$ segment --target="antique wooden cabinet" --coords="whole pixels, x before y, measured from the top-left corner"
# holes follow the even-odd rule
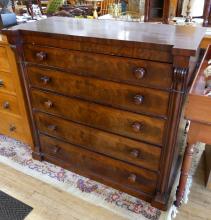
[[[152,203],[155,207],[166,209],[171,189],[180,164],[179,153],[178,134],[182,108],[186,93],[193,78],[198,56],[198,48],[205,32],[203,28],[185,27],[164,25],[144,24],[128,22],[63,18],[59,17],[53,17],[34,23],[20,25],[4,31],[16,53],[17,61],[20,65],[20,75],[23,79],[26,90],[35,148],[33,152],[33,158],[41,160],[46,160],[106,184]]]
[[[8,44],[6,36],[0,34],[0,133],[22,141],[28,144],[32,145],[32,139],[28,121],[23,97],[23,93],[21,88],[21,84],[18,73],[14,55],[11,49]]]

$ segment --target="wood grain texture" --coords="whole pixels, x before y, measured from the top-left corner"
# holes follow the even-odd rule
[[[111,108],[93,103],[81,101],[80,100],[57,95],[50,93],[42,92],[37,90],[33,90],[31,94],[32,96],[32,105],[34,109],[40,111],[53,114],[64,118],[96,128],[135,139],[140,140],[147,141],[155,144],[162,145],[164,128],[165,126],[165,120],[158,119],[149,117],[142,115]],[[133,128],[134,123],[139,123],[141,126],[139,130]],[[49,102],[49,103],[53,103],[51,107],[45,104]]]
[[[81,148],[81,149],[70,144],[51,138],[42,135],[40,136],[41,146],[44,156],[48,161],[51,161],[66,168],[71,167],[71,170],[80,174],[99,181],[105,181],[108,185],[117,187],[129,193],[134,192],[131,194],[135,195],[139,194],[140,195],[148,194],[148,198],[149,196],[154,194],[156,183],[157,177],[156,173],[151,172],[116,160],[113,160],[107,157],[103,157],[102,155],[91,152]],[[132,175],[136,176],[133,180],[129,178]],[[60,148],[55,154],[55,147]]]
[[[158,174],[155,185],[145,188],[140,184],[140,190],[131,184],[129,188],[119,184],[119,179],[111,179],[110,175],[117,166],[121,174],[125,167],[132,172],[129,178],[133,183],[136,178],[133,171],[140,169],[144,173],[150,171],[132,164],[128,161],[122,162],[119,155],[117,160],[107,154],[92,152],[90,148],[92,139],[86,143],[86,150],[77,146],[78,155],[84,150],[90,155],[99,155],[104,162],[100,165],[95,167],[89,158],[77,170],[87,176],[89,168],[100,170],[108,175],[106,179],[100,178],[103,183],[108,184],[112,182],[112,186],[131,194],[151,202],[154,206],[164,210],[167,209],[169,196],[180,162],[178,150],[178,131],[185,97],[193,78],[199,52],[198,47],[205,31],[200,28],[188,28],[164,25],[141,24],[115,21],[115,27],[113,21],[93,21],[81,19],[57,18],[53,17],[33,24],[25,24],[5,30],[11,44],[17,48],[17,60],[19,61],[26,91],[35,146],[33,157],[40,160],[47,160],[69,169],[75,169],[76,165],[72,163],[71,155],[68,153],[72,145],[65,142],[61,152],[55,156],[49,155],[51,147],[40,143],[40,136],[35,117],[39,111],[62,118],[53,120],[63,128],[57,133],[57,137],[66,141],[73,141],[69,132],[63,129],[75,123],[94,129],[114,135],[121,135],[121,137],[129,138],[134,141],[143,141],[147,144],[154,144],[160,147],[161,151]],[[129,76],[131,73],[130,68],[137,64],[144,64],[150,74],[151,80],[146,81],[139,85],[133,75]],[[42,133],[48,133],[48,127],[54,130],[54,124],[49,127],[43,122]],[[161,83],[160,78],[169,73],[171,67],[171,83],[168,77]],[[75,53],[79,60],[86,62],[88,72],[86,73],[82,64],[76,60]],[[152,69],[149,65],[152,61],[157,70],[152,75]],[[125,67],[121,77],[118,68],[122,71],[121,66]],[[160,68],[165,66],[167,71],[162,73]],[[50,138],[52,144],[58,140]],[[143,121],[146,128],[142,127],[140,121]],[[70,61],[75,71],[71,71]],[[142,175],[138,181],[147,177]],[[48,123],[51,116],[44,120]],[[104,68],[109,70],[107,75],[104,69]],[[81,141],[82,135],[76,140]],[[86,61],[85,56],[91,58]],[[104,167],[109,167],[107,172]],[[113,153],[110,149],[107,153]],[[92,57],[88,56],[88,52]],[[72,58],[74,62],[68,56]]]
[[[167,113],[169,94],[168,92],[160,91],[158,90],[156,93],[152,90],[147,88],[134,86],[95,79],[95,78],[80,76],[63,72],[50,70],[45,70],[45,73],[43,72],[40,74],[36,72],[28,72],[28,76],[31,84],[31,86],[66,95],[71,97],[75,97],[94,102],[111,106],[125,110],[131,111],[139,113],[143,113],[161,116],[165,117]],[[137,103],[136,97],[140,97],[144,99]],[[42,79],[48,77],[49,81],[45,83]]]
[[[0,42],[0,80],[2,80],[2,86],[0,86],[0,115],[1,119],[0,128],[0,133],[4,134],[22,141],[33,146],[30,129],[29,130],[29,125],[28,118],[26,112],[26,108],[23,96],[23,92],[21,82],[18,73],[15,57],[12,50],[9,45],[5,36],[3,36]]]
[[[97,78],[120,82],[132,84],[137,85],[146,86],[163,89],[170,90],[172,83],[171,71],[172,65],[165,63],[153,62],[145,60],[133,59],[111,56],[100,54],[95,54],[86,52],[48,47],[41,46],[29,44],[24,45],[24,52],[27,62],[41,64],[39,65],[51,66],[60,68],[64,68],[73,74],[77,74],[87,76],[92,76]],[[47,70],[43,68],[38,68],[34,66],[29,66],[27,71],[31,74],[42,74],[44,75]],[[36,55],[42,52],[46,54],[46,58],[39,60]],[[64,57],[66,58],[62,60],[58,60],[58,56]],[[139,70],[143,72],[142,75],[138,72]]]
[[[57,138],[68,142],[78,146],[86,148],[92,151],[98,152],[112,157],[118,159],[140,166],[157,171],[159,167],[160,154],[161,150],[160,148],[155,146],[139,142],[119,136],[110,134],[105,132],[75,123],[54,117],[41,113],[36,113],[36,121],[38,128],[40,132]]]

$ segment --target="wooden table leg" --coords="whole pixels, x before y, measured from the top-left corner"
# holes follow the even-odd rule
[[[179,207],[181,204],[184,194],[187,181],[191,167],[193,155],[194,149],[194,144],[196,144],[195,138],[194,136],[196,131],[192,129],[194,128],[190,125],[190,129],[189,130],[187,139],[187,143],[183,159],[180,178],[179,185],[177,189],[176,196],[176,200],[174,203],[176,207]]]

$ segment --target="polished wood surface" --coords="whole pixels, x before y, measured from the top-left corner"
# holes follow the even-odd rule
[[[123,189],[128,188],[128,191],[135,195],[137,193],[141,196],[142,194],[147,193],[149,197],[154,194],[156,183],[157,177],[156,173],[123,163],[120,161],[104,157],[100,155],[75,146],[46,136],[41,135],[40,139],[41,143],[41,147],[45,157],[49,160],[59,165],[63,164],[59,161],[61,160],[66,168],[71,167],[71,170],[78,173],[95,179],[99,181],[103,181],[108,184],[118,188]]]
[[[199,53],[198,49],[204,32],[202,28],[187,28],[159,25],[119,22],[115,21],[115,29],[112,21],[96,21],[60,18],[51,18],[32,24],[22,25],[3,31],[7,34],[10,43],[15,49],[18,61],[21,67],[20,75],[23,77],[31,119],[31,125],[35,147],[33,157],[40,160],[46,160],[102,182],[123,191],[146,200],[154,206],[164,210],[168,207],[169,196],[180,162],[178,142],[178,135],[184,100],[193,76]],[[153,153],[149,153],[150,149],[154,149]],[[132,161],[131,157],[137,158]]]
[[[85,41],[89,40],[92,43],[102,43],[108,44],[117,42],[123,46],[137,47],[140,46],[157,49],[165,50],[172,49],[173,54],[180,54],[184,56],[194,55],[199,46],[198,43],[202,38],[205,32],[206,28],[201,28],[167,25],[157,24],[157,25],[145,23],[127,22],[121,21],[80,19],[70,18],[53,17],[45,19],[35,23],[23,24],[10,28],[8,34],[12,34],[14,30],[21,30],[25,36],[26,35],[32,32],[34,36],[40,34],[47,36],[53,34],[55,39],[61,37],[67,40]]]
[[[209,45],[202,61],[198,71],[193,82],[193,84],[189,92],[188,98],[185,111],[185,115],[186,119],[190,120],[190,126],[188,134],[187,146],[186,149],[181,170],[181,175],[177,193],[177,198],[175,204],[180,207],[183,196],[186,184],[189,173],[191,167],[193,152],[194,145],[198,142],[206,143],[211,145],[211,121],[210,112],[211,96],[204,96],[205,86],[206,81],[204,71],[208,65],[208,61],[211,56],[211,48]]]
[[[160,159],[161,149],[152,145],[146,144],[115,135],[95,129],[91,128],[75,123],[54,117],[41,113],[36,113],[36,121],[38,128],[40,132],[48,135],[56,137],[59,139],[64,140],[75,145],[81,146],[90,150],[97,152],[137,165],[157,171],[159,167],[159,163]]]
[[[172,81],[171,72],[172,64],[153,62],[144,60],[136,59],[131,59],[119,57],[100,54],[96,54],[85,52],[80,52],[73,50],[68,50],[30,45],[28,45],[24,47],[25,51],[26,60],[29,62],[47,66],[51,66],[60,68],[64,68],[71,73],[78,74],[85,76],[92,76],[101,79],[105,79],[118,82],[128,83],[134,85],[148,86],[157,88],[166,89],[166,90],[171,88]],[[38,72],[42,78],[47,73],[51,70],[47,71],[46,68],[38,68],[29,65],[28,70],[30,73],[30,78],[32,74],[37,74],[36,77],[39,77]],[[41,52],[46,53],[46,58],[42,60],[39,60],[36,55],[40,53]],[[65,59],[61,61],[58,60],[58,56],[65,57]],[[55,77],[59,74],[54,73]]]
[[[32,92],[32,105],[34,109],[40,111],[52,114],[58,116],[86,125],[128,137],[139,140],[147,141],[162,146],[163,134],[165,126],[165,120],[154,118],[149,117],[142,115],[124,111],[95,104],[95,103],[86,102],[53,94],[34,90]],[[136,130],[135,125],[136,123],[140,124],[140,128]]]
[[[0,125],[0,133],[15,138],[33,146],[32,141],[30,129],[24,101],[22,87],[20,79],[18,75],[17,67],[14,55],[11,48],[10,48],[8,43],[6,37],[0,34],[1,39],[0,42],[0,116],[1,120]]]
[[[168,102],[169,98],[169,93],[162,91],[158,91],[154,94],[154,90],[148,88],[140,87],[117,83],[100,80],[88,77],[77,76],[73,74],[69,74],[61,72],[49,70],[45,70],[45,72],[41,75],[34,73],[28,72],[29,78],[30,78],[31,86],[38,88],[43,89],[72,97],[76,97],[81,99],[111,106],[125,110],[132,111],[132,112],[150,114],[163,117],[167,115]],[[48,77],[48,82],[42,81],[47,79]],[[159,108],[155,108],[158,106],[159,104]]]

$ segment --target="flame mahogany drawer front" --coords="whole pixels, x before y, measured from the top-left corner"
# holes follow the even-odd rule
[[[70,98],[62,96],[47,92],[42,92],[38,90],[31,90],[32,104],[33,108],[40,111],[49,113],[77,122],[107,131],[122,135],[128,137],[153,143],[158,145],[162,145],[163,133],[164,132],[165,120],[150,117],[139,114],[132,113],[108,107],[84,101],[78,99]]]
[[[46,47],[34,45],[26,44],[24,47],[24,52],[25,58],[27,62],[50,66],[67,69],[73,73],[96,77],[99,78],[116,81],[125,82],[136,85],[143,85],[161,88],[164,89],[169,89],[172,84],[172,76],[171,78],[172,65],[171,64],[148,61],[136,59],[118,57],[100,54],[88,53],[89,52],[76,51],[64,49]]]
[[[36,68],[34,69],[28,68],[28,74],[31,85],[35,87],[44,89],[49,91],[53,91],[62,94],[73,97],[78,97],[82,99],[92,101],[98,103],[139,113],[144,113],[165,116],[167,113],[169,94],[168,92],[160,91],[158,90],[156,91],[152,89],[113,82],[102,80],[97,79],[89,77],[79,76],[73,74],[51,70],[45,69],[40,69]]]
[[[168,206],[169,197],[180,163],[179,144],[183,126],[183,105],[193,76],[199,53],[199,46],[204,33],[203,28],[174,26],[170,25],[104,20],[76,19],[53,16],[33,23],[22,24],[2,31],[8,35],[8,40],[16,52],[16,60],[19,65],[26,93],[34,144],[33,159],[46,160],[130,194],[146,200],[159,209],[166,210]]]
[[[54,161],[59,161],[63,162],[63,166],[67,165],[67,166],[71,167],[71,170],[76,171],[86,176],[99,180],[103,180],[107,183],[111,185],[121,186],[125,191],[132,192],[136,195],[146,193],[150,195],[154,195],[156,185],[157,177],[157,173],[153,172],[116,160],[101,155],[75,146],[43,135],[40,135],[41,149],[43,153],[47,160],[51,157],[57,159]]]
[[[40,132],[48,135],[53,136],[79,146],[81,146],[90,150],[104,154],[112,157],[118,159],[140,166],[150,169],[154,170],[158,170],[161,150],[160,148],[152,145],[146,144],[102,131],[95,129],[69,121],[41,113],[36,113],[36,123]]]

